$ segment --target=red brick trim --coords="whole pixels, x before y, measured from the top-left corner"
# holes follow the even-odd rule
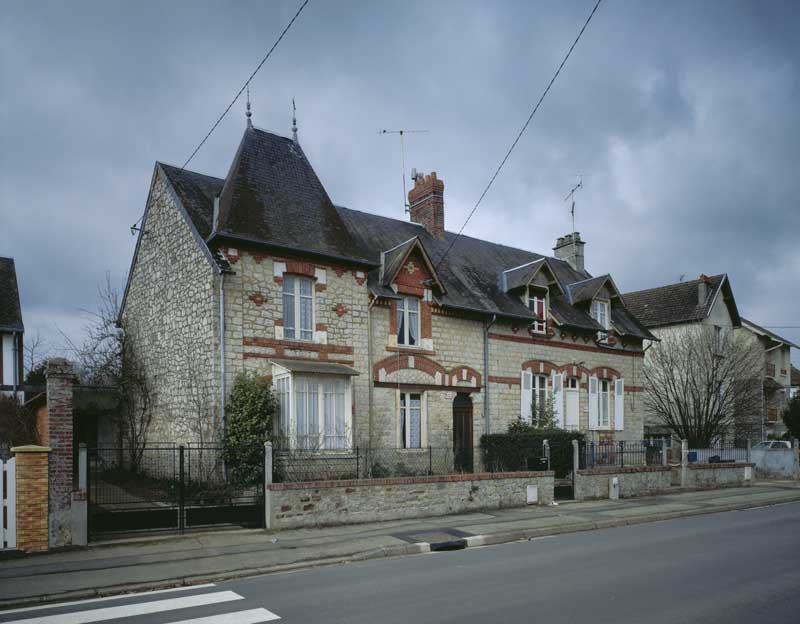
[[[288,273],[298,275],[314,278],[316,277],[315,270],[315,266],[313,263],[294,260],[285,260],[286,268],[284,273]]]
[[[316,331],[327,331],[327,325],[323,323],[317,323],[315,326]]]
[[[480,372],[470,366],[460,365],[454,367],[448,371],[443,366],[424,355],[401,353],[389,356],[374,364],[373,369],[374,380],[379,381],[379,372],[382,368],[387,374],[401,370],[419,370],[434,378],[437,372],[442,376],[443,385],[448,385],[449,379],[454,376],[459,381],[469,381],[472,376],[476,381],[474,388],[482,386],[482,377]],[[409,357],[414,357],[414,366],[409,366]],[[467,372],[465,380],[463,371]],[[463,387],[454,384],[454,387]]]
[[[390,303],[390,317],[389,321],[390,329],[390,335],[397,335],[397,300],[392,300]]]
[[[315,286],[315,292],[322,292],[326,291],[328,285],[320,283],[316,283]]]
[[[655,472],[671,472],[671,466],[637,466],[633,467],[609,467],[586,469],[581,469],[576,473],[581,476],[613,475],[614,474],[629,474]]]
[[[300,356],[292,356],[280,354],[269,354],[249,352],[243,352],[243,359],[274,359],[278,358],[286,360],[290,360],[310,362],[319,362],[343,364],[343,365],[354,366],[354,362],[351,360],[336,359],[324,357],[316,358],[308,358]]]
[[[521,336],[515,336],[493,333],[489,333],[489,338],[495,340],[502,340],[527,344],[535,344],[567,349],[632,357],[643,357],[643,352],[639,351],[625,351],[618,349],[603,348],[594,346],[587,346],[562,342],[558,342],[545,339]]]
[[[413,296],[416,296],[422,298],[425,290],[424,287],[413,286],[408,284],[396,283],[397,290],[398,294]]]
[[[510,386],[513,385],[520,385],[520,378],[516,377],[509,377],[493,376],[489,375],[489,382],[491,383],[506,384]]]
[[[373,381],[373,386],[377,388],[382,388],[401,389],[407,391],[446,391],[462,393],[477,393],[482,391],[482,387],[442,385],[406,383],[388,382]]]
[[[288,483],[272,483],[267,488],[272,491],[318,489],[347,488],[394,485],[410,485],[434,483],[444,483],[517,479],[545,478],[555,476],[553,471],[528,471],[526,472],[511,472],[460,474],[435,476],[405,477],[398,477],[378,479],[319,481]]]
[[[348,312],[347,308],[344,304],[340,303],[339,303],[334,306],[333,310],[337,315],[337,316],[341,317]]]
[[[422,339],[428,339],[432,338],[432,322],[431,303],[422,300],[420,308],[420,335]]]
[[[318,353],[319,357],[314,361],[335,361],[329,358],[330,355],[348,355],[352,356],[354,352],[353,347],[312,343],[308,342],[257,337],[243,337],[242,342],[243,346],[255,346],[275,349],[275,354],[263,354],[248,352],[244,352],[244,358],[256,358],[260,357],[309,360],[313,358],[293,357],[284,355],[285,350],[305,351],[311,353]]]
[[[620,372],[612,367],[604,366],[599,366],[592,369],[572,364],[567,364],[559,366],[548,361],[533,359],[522,363],[521,370],[530,370],[535,374],[544,374],[549,376],[552,372],[563,373],[570,377],[583,375],[590,376],[594,375],[602,379],[624,378]]]
[[[260,292],[256,292],[249,295],[249,300],[253,302],[257,306],[261,306],[266,301],[266,297]]]
[[[359,286],[363,285],[367,279],[367,275],[365,271],[362,271],[363,275],[363,277],[358,277],[358,271],[354,270],[353,269],[352,273],[355,280]]]

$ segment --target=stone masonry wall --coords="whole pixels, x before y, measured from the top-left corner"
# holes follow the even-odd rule
[[[443,515],[481,510],[525,506],[527,502],[528,486],[538,487],[538,504],[547,505],[553,501],[553,472],[531,472],[526,473],[491,473],[426,477],[277,484],[269,485],[272,514],[271,528],[278,529],[382,521]]]
[[[192,233],[192,227],[163,173],[157,169],[150,195],[147,216],[139,245],[137,261],[132,269],[122,324],[132,347],[143,366],[153,393],[153,418],[148,437],[149,443],[185,443],[212,440],[219,427],[218,371],[218,310],[216,280],[213,269]]]
[[[685,487],[703,489],[711,489],[721,487],[731,487],[751,485],[754,468],[754,463],[730,463],[708,464],[696,463],[687,466]],[[749,471],[750,479],[746,478]]]
[[[575,500],[609,499],[610,478],[619,477],[619,496],[624,498],[662,494],[671,488],[671,470],[669,466],[651,466],[649,467],[598,469],[579,470],[576,475],[574,493]]]
[[[558,368],[565,367],[565,374],[580,378],[579,401],[579,417],[580,429],[588,433],[591,440],[604,433],[616,440],[641,440],[643,436],[642,359],[638,344],[605,348],[595,346],[594,342],[566,332],[556,332],[551,338],[529,335],[523,323],[498,322],[491,328],[489,346],[491,426],[493,432],[503,432],[520,414],[520,374],[523,363],[534,361],[533,372],[538,374],[541,363],[549,363]],[[624,430],[615,431],[613,384],[609,403],[610,427],[602,431],[588,432],[589,414],[588,384],[590,372],[610,380],[621,377],[625,382]],[[546,365],[540,368],[549,378],[551,374]]]

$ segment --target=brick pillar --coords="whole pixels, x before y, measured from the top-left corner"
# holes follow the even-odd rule
[[[73,486],[73,392],[74,375],[72,364],[63,358],[48,359],[46,372],[47,386],[48,436],[48,444],[52,451],[49,464],[49,508],[50,546],[60,546],[71,544],[71,502]]]
[[[44,551],[48,549],[49,540],[48,517],[48,456],[51,448],[31,445],[11,448],[16,457],[16,520],[17,548],[25,552]]]

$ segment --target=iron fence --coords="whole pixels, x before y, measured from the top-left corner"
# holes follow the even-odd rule
[[[455,451],[451,448],[441,448],[431,447],[416,449],[355,447],[351,450],[339,451],[296,449],[277,449],[273,451],[273,481],[278,483],[312,481],[424,476],[453,474],[473,471],[472,453],[469,449]]]
[[[662,444],[645,441],[601,441],[599,442],[585,442],[581,444],[579,459],[581,468],[610,467],[630,467],[660,465],[663,463]]]
[[[738,441],[733,442],[718,442],[703,448],[688,448],[688,463],[712,463],[735,462],[743,463],[749,461],[749,456],[746,442]]]

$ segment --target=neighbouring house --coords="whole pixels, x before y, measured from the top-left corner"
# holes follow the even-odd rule
[[[792,365],[791,367],[790,382],[790,398],[793,398],[799,394],[800,394],[800,370]]]
[[[729,279],[726,274],[707,276],[703,274],[698,279],[622,294],[627,306],[634,316],[649,330],[661,340],[667,340],[679,334],[684,328],[698,324],[713,327],[718,334],[725,334],[742,325]],[[645,413],[644,436],[649,439],[671,442],[672,434],[654,415]]]
[[[23,338],[24,330],[15,265],[13,258],[0,257],[0,341],[1,345],[0,360],[0,394],[7,396],[16,396],[20,401],[24,400],[23,381]]]
[[[592,276],[584,266],[584,242],[577,231],[558,239],[552,257],[445,231],[444,183],[435,173],[416,175],[407,199],[410,222],[334,205],[298,141],[255,128],[248,124],[226,177],[213,177],[157,162],[121,308],[120,323],[150,382],[154,417],[148,437],[163,442],[195,441],[225,429],[225,403],[236,373],[253,371],[272,380],[281,407],[275,428],[294,448],[341,449],[355,445],[406,449],[441,448],[473,449],[484,432],[502,432],[517,418],[532,419],[535,404],[553,397],[557,424],[605,439],[641,439],[643,434],[642,379],[643,341],[655,337],[635,319],[610,275]]]
[[[762,428],[762,438],[771,435],[782,435],[786,430],[782,418],[782,414],[790,397],[791,385],[791,348],[800,349],[797,345],[767,329],[761,327],[746,319],[742,318],[742,332],[747,332],[760,346],[763,350],[764,356],[764,369],[762,375],[763,397]]]

